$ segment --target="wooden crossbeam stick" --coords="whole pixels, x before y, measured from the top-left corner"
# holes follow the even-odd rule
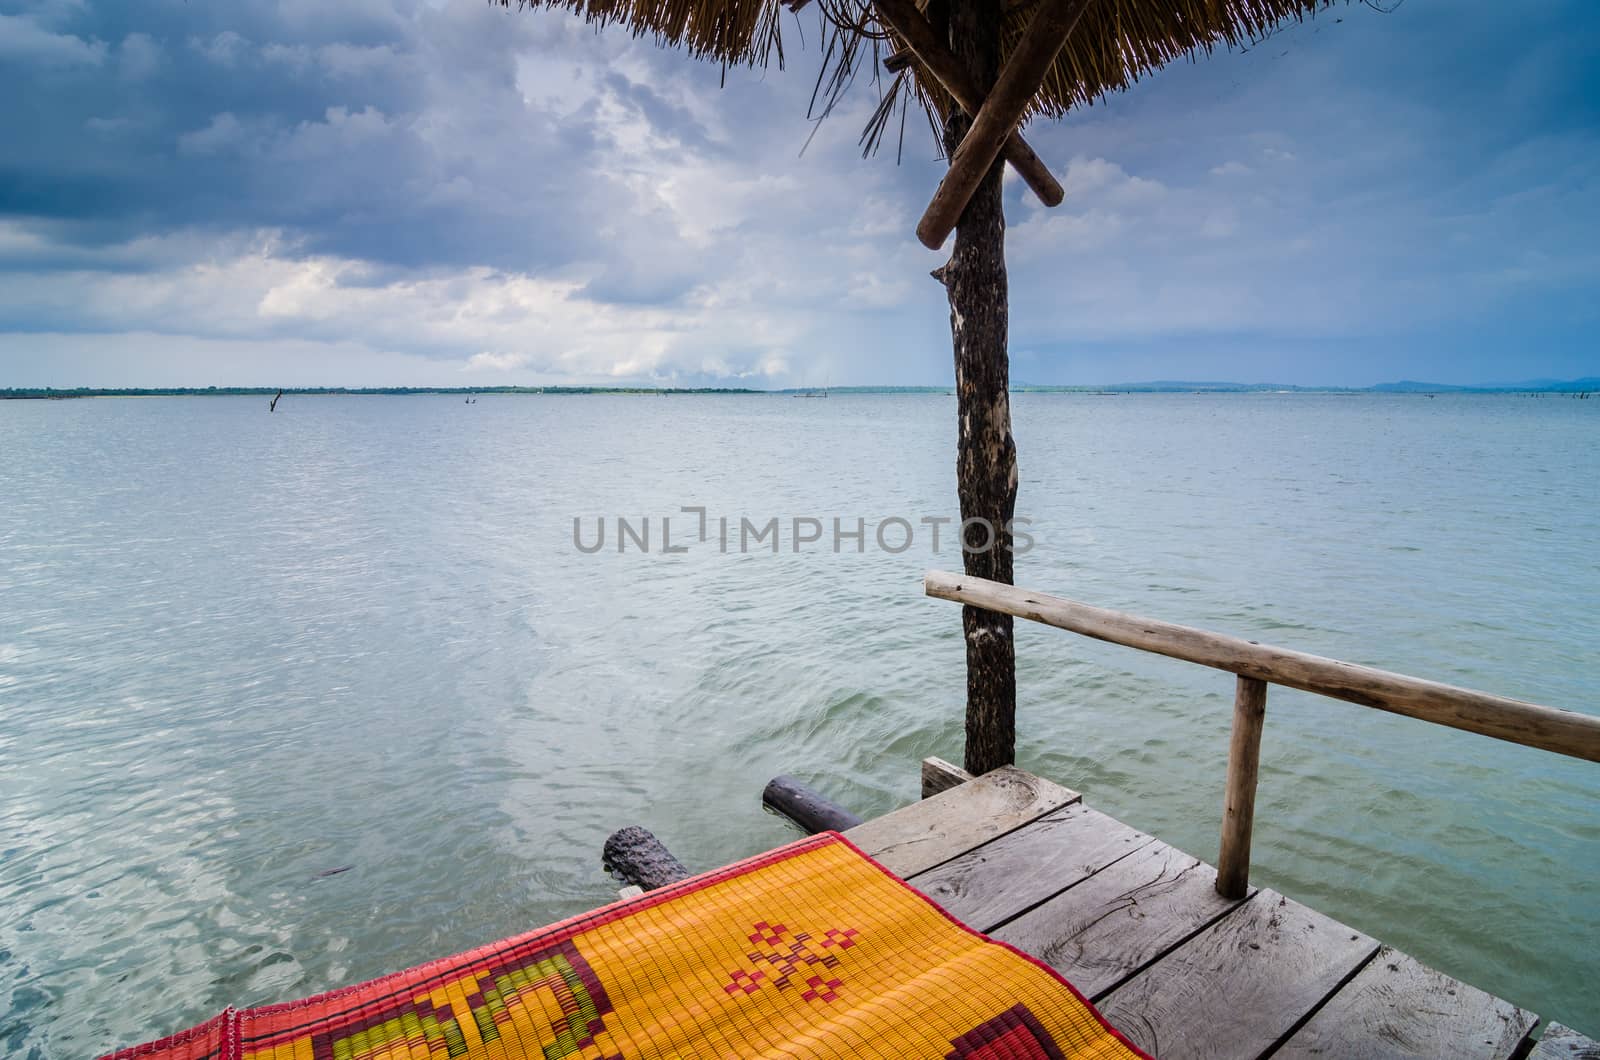
[[[896,33],[922,64],[941,84],[961,108],[976,118],[986,102],[965,68],[941,38],[912,0],[873,0],[880,20]],[[1064,199],[1063,189],[1042,161],[1013,127],[997,148],[1003,148],[1006,159],[1046,206],[1056,206]]]
[[[993,90],[989,93],[953,157],[949,169],[919,223],[916,233],[923,244],[933,250],[941,247],[1009,137],[1014,136],[1018,124],[1054,61],[1091,0],[1042,0],[1021,39],[1005,63]]]
[[[898,73],[910,67],[915,59],[915,53],[908,48],[901,48],[892,53],[883,60],[884,68],[890,72]]]

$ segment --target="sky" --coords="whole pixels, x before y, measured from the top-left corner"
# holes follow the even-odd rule
[[[918,245],[913,229],[944,168],[925,119],[911,115],[902,147],[863,159],[856,141],[878,94],[865,76],[818,129],[805,116],[819,59],[814,11],[785,17],[787,69],[722,71],[614,28],[598,33],[566,12],[508,10],[479,0],[0,0],[0,319],[0,386],[947,385],[952,377],[948,307],[930,272],[948,256]],[[1403,379],[1469,384],[1600,375],[1600,11],[1594,0],[1406,0],[1392,11],[1343,2],[1254,46],[1173,63],[1128,91],[1025,131],[1067,190],[1064,204],[1048,210],[1007,174],[1012,380],[1042,385],[1176,379],[1356,386]]]

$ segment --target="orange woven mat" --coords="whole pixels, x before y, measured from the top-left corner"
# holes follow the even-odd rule
[[[286,1004],[226,1012],[186,1032],[111,1055],[166,1060],[428,1060],[502,1058],[528,1060],[669,1058],[929,1057],[956,1060],[1053,1060],[1144,1056],[1101,1020],[1094,1008],[1048,967],[965,927],[832,832],[531,933],[349,988]]]

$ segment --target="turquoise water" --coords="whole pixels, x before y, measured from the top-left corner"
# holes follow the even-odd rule
[[[285,398],[274,416],[255,398],[0,402],[0,1052],[21,1056],[80,1057],[178,1028],[224,1007],[299,997],[468,947],[607,901],[615,891],[598,864],[603,836],[628,822],[650,826],[691,866],[707,867],[781,843],[790,833],[758,808],[759,788],[776,772],[792,771],[866,815],[913,800],[920,756],[960,758],[963,664],[958,608],[920,595],[923,570],[960,567],[946,540],[934,556],[920,519],[954,514],[954,399],[836,395],[827,402],[755,397]],[[1017,562],[1020,583],[1100,604],[1556,705],[1595,712],[1600,698],[1600,403],[1550,397],[1126,396],[1018,395],[1021,501],[1037,545]],[[1276,688],[1269,701],[1254,877],[1485,988],[1593,1033],[1600,1032],[1600,768]],[[1020,764],[1084,791],[1089,802],[1192,852],[1214,857],[1232,692],[1229,676],[1018,623]],[[738,519],[781,519],[781,550],[738,553]],[[615,551],[616,515],[653,518],[652,552]],[[879,550],[873,528],[898,516],[917,532],[906,552]],[[866,551],[831,549],[832,517],[867,523]],[[822,519],[824,540],[792,551],[793,518]],[[613,536],[592,556],[573,547],[574,516],[590,544],[600,515]],[[662,515],[687,553],[660,552]],[[708,542],[681,506],[707,508]],[[718,548],[718,516],[733,520],[729,553]]]

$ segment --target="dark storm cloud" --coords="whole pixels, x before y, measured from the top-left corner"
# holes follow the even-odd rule
[[[592,107],[559,116],[524,102],[518,82],[519,54],[593,43],[567,19],[538,20],[482,4],[457,4],[446,10],[406,3],[187,4],[161,1],[138,5],[43,4],[9,12],[0,24],[0,91],[24,104],[0,110],[0,141],[27,146],[0,158],[0,213],[29,219],[63,245],[96,245],[197,225],[219,231],[273,226],[302,236],[305,250],[409,265],[471,264],[533,271],[574,257],[573,241],[594,225],[595,158],[610,147],[595,130]],[[616,100],[698,148],[709,142],[693,118],[638,83],[614,73],[604,80]]]

